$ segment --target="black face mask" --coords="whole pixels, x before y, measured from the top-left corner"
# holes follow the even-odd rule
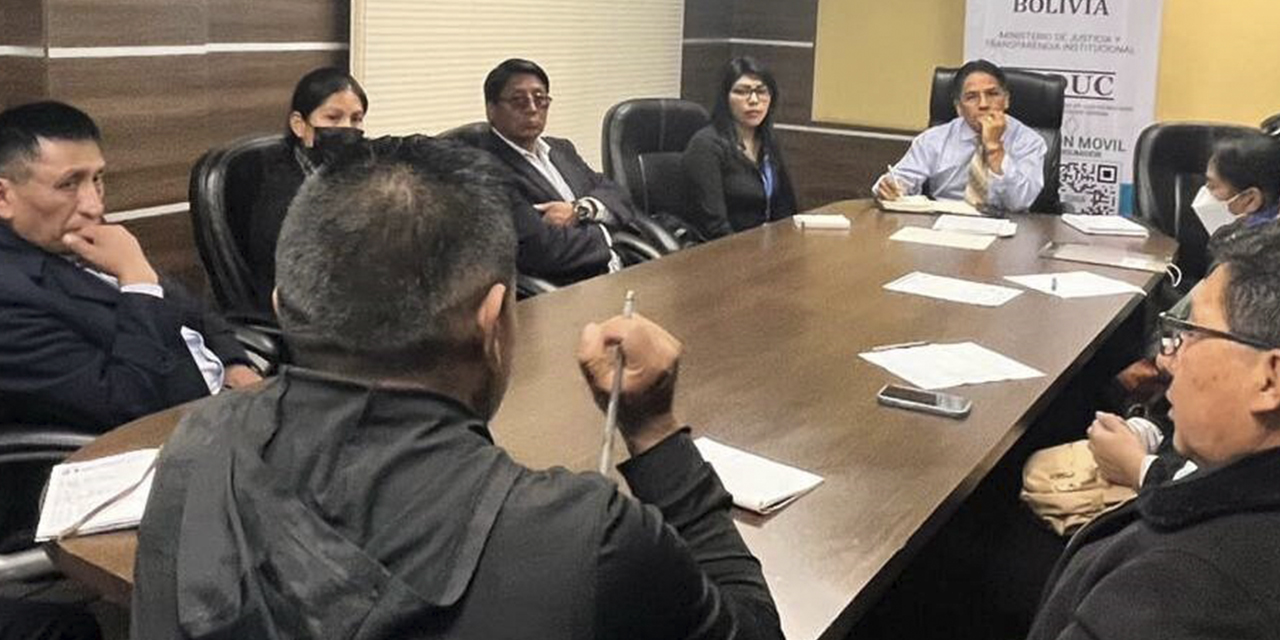
[[[318,164],[323,164],[329,159],[339,154],[344,150],[356,145],[364,139],[364,131],[354,127],[315,127],[312,147],[308,151],[308,156]]]

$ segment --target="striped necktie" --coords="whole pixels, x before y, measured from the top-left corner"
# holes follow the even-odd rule
[[[976,208],[980,209],[986,204],[990,181],[988,170],[986,166],[984,148],[979,144],[971,158],[968,164],[968,179],[964,196],[965,201]]]

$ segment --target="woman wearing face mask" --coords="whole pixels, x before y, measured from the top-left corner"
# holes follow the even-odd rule
[[[778,92],[773,76],[751,57],[739,57],[730,61],[724,71],[712,116],[712,123],[694,135],[682,156],[682,164],[692,208],[689,212],[700,231],[709,239],[720,237],[793,215],[797,209],[793,189],[773,133],[772,123]]]
[[[334,68],[319,68],[301,77],[294,90],[285,133],[285,144],[239,165],[228,180],[232,187],[230,207],[234,228],[243,232],[245,237],[238,238],[252,274],[258,311],[271,318],[271,292],[274,287],[275,249],[281,226],[289,205],[305,178],[318,170],[323,163],[325,151],[362,138],[364,117],[368,109],[368,98],[359,83],[344,71]]]
[[[1261,133],[1250,133],[1220,141],[1215,145],[1206,170],[1206,182],[1194,199],[1192,208],[1210,236],[1210,246],[1239,231],[1274,221],[1280,204],[1280,141]]]

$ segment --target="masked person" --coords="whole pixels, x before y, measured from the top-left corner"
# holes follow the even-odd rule
[[[257,310],[264,316],[271,317],[271,293],[274,286],[276,244],[284,217],[289,205],[305,178],[319,169],[325,163],[325,151],[363,138],[363,121],[368,108],[368,97],[357,81],[344,71],[334,68],[319,68],[301,77],[294,90],[285,135],[286,145],[252,157],[234,167],[228,176],[229,194],[228,207],[233,229],[251,272]]]

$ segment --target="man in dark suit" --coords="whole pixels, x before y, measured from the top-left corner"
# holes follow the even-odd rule
[[[622,267],[612,249],[611,231],[627,228],[635,216],[631,200],[622,188],[594,170],[581,158],[569,140],[543,136],[550,106],[549,79],[543,68],[528,60],[508,59],[497,66],[487,75],[484,86],[489,133],[480,140],[480,146],[496,156],[512,170],[518,191],[524,200],[516,205],[516,221],[519,246],[518,265],[521,272],[562,281],[573,281]]]
[[[0,113],[0,415],[1,420],[54,423],[103,431],[134,418],[221,390],[260,380],[227,326],[166,282],[164,286],[133,235],[121,225],[103,224],[103,178],[105,163],[99,146],[100,134],[92,120],[80,110],[54,101],[20,106]]]

